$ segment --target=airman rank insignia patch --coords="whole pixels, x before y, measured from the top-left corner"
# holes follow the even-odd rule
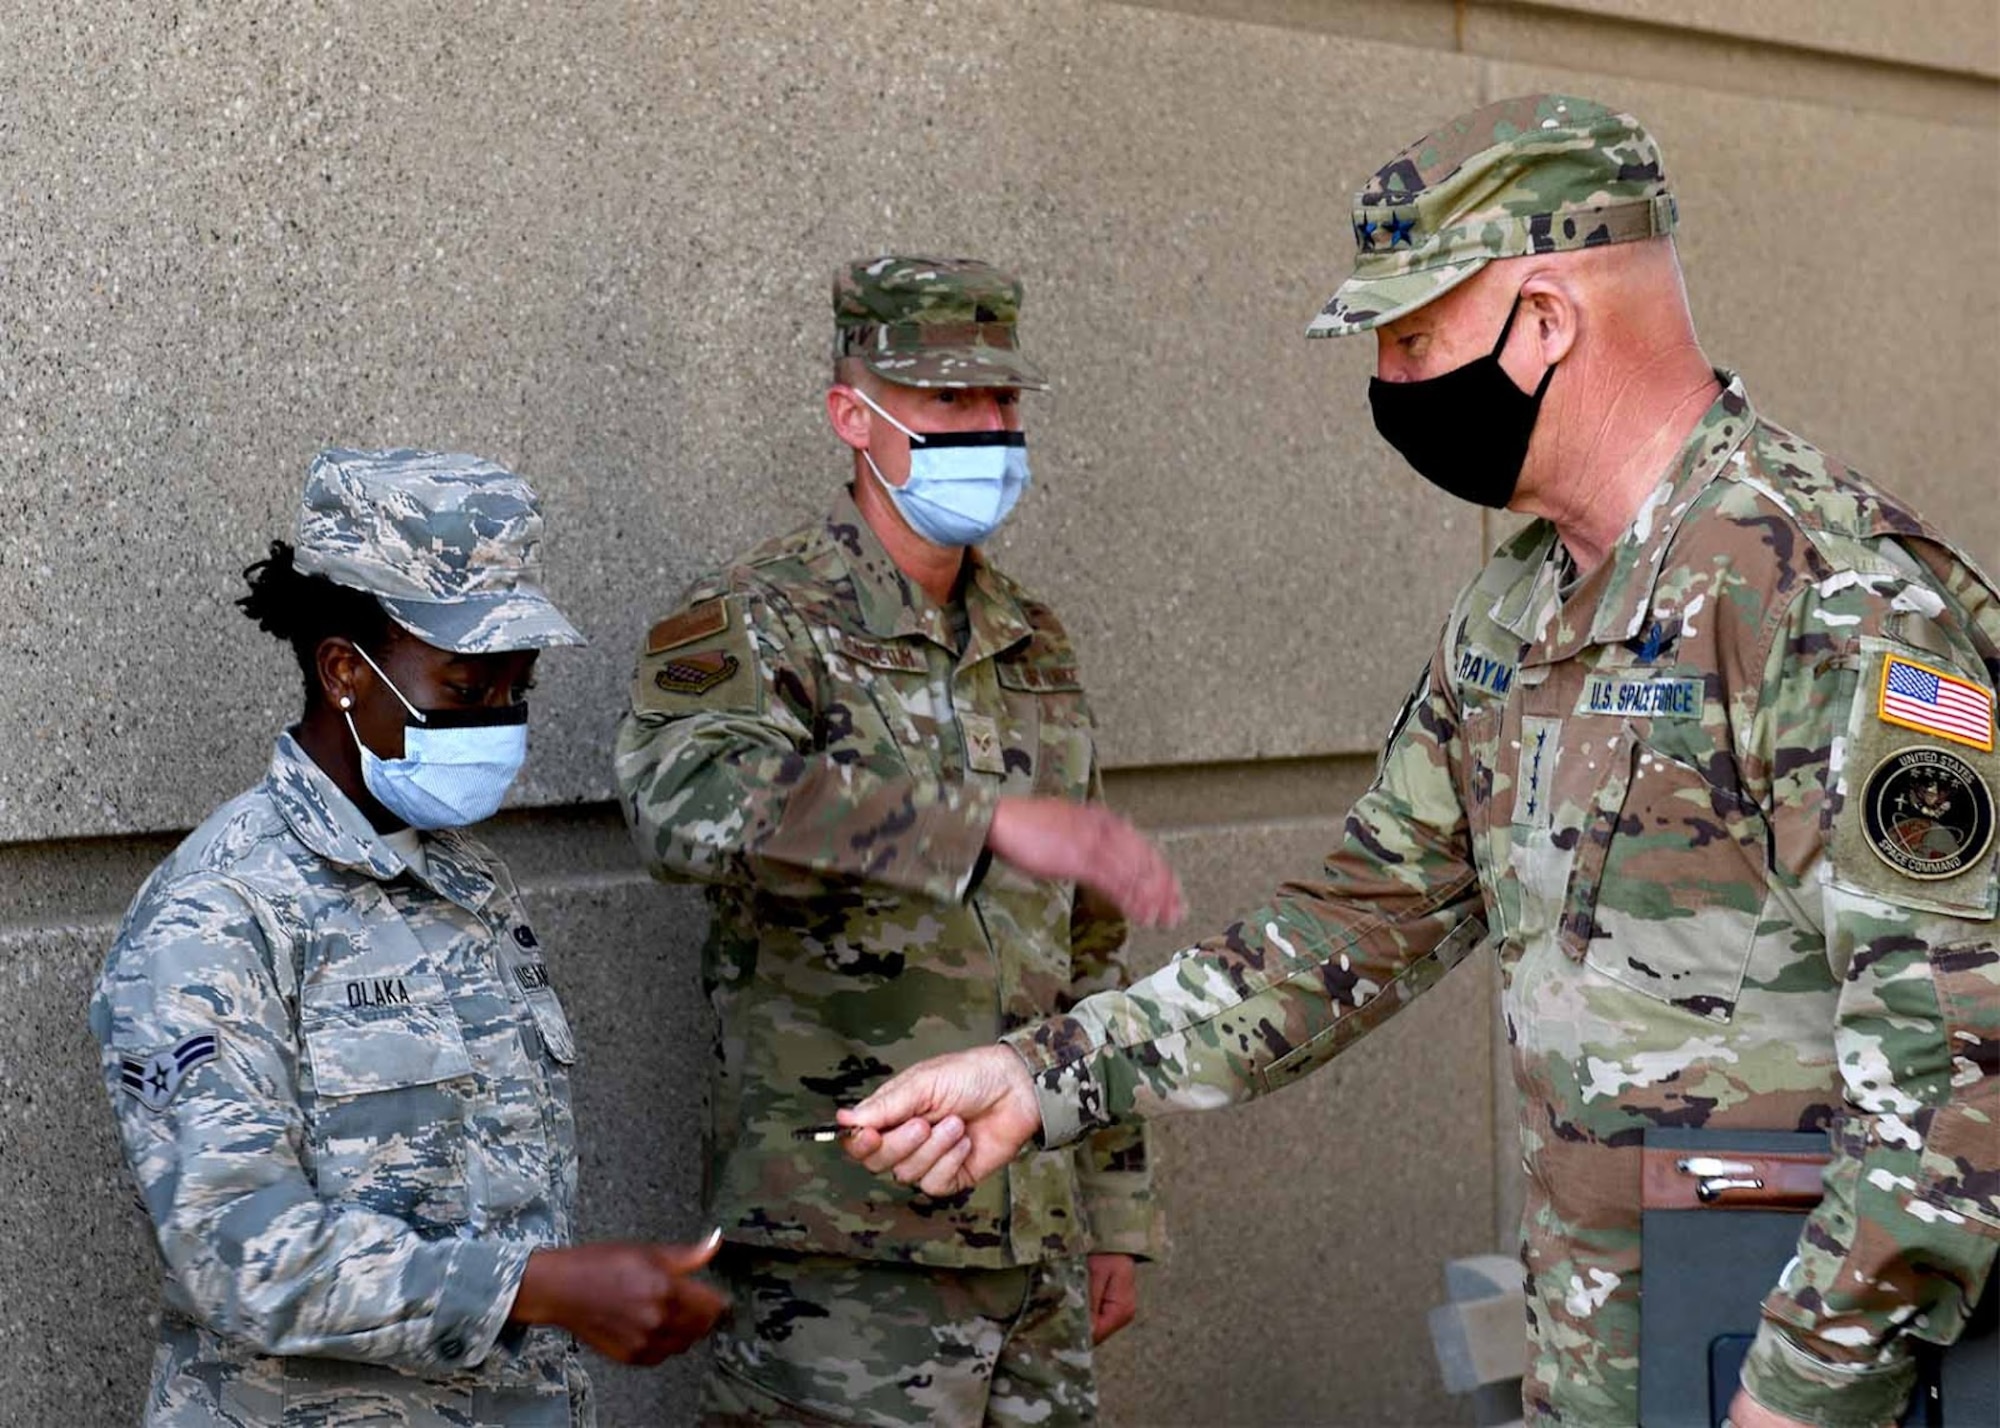
[[[669,660],[655,673],[654,682],[659,689],[668,693],[688,695],[704,694],[724,684],[738,672],[741,663],[736,656],[725,651],[711,650]]]
[[[716,635],[728,628],[728,607],[723,597],[718,596],[698,603],[684,611],[655,623],[649,631],[646,648],[647,655],[657,655]]]
[[[1983,686],[1892,654],[1885,659],[1879,691],[1877,713],[1884,722],[1930,734],[1990,752],[1993,748],[1993,697]]]
[[[1885,863],[1908,877],[1927,880],[1953,878],[1978,862],[1993,838],[1995,816],[1992,792],[1972,764],[1941,748],[1918,745],[1899,750],[1882,761],[1869,776],[1863,796],[1862,825],[1868,846]]]
[[[991,717],[962,711],[958,717],[964,734],[968,766],[974,771],[1002,775],[1006,773],[1005,751],[1002,744],[997,721]]]
[[[174,1047],[156,1052],[144,1059],[124,1058],[121,1063],[121,1082],[124,1089],[148,1109],[157,1113],[165,1109],[190,1074],[203,1063],[218,1055],[218,1037],[211,1032],[189,1037]]]

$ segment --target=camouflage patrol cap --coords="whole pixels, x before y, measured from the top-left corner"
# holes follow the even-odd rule
[[[1415,310],[1469,278],[1492,259],[1575,249],[1669,234],[1677,222],[1676,206],[1662,172],[1658,146],[1636,119],[1585,99],[1541,94],[1502,101],[1456,119],[1413,144],[1376,173],[1354,199],[1353,228],[1357,251],[1354,270],[1306,330],[1309,337],[1348,335],[1372,329]]]
[[[927,388],[1005,387],[1046,390],[1047,380],[1018,350],[1017,327],[1023,287],[1014,277],[978,260],[883,256],[852,263],[834,273],[835,357],[856,356],[876,375],[897,384]]]
[[[584,644],[584,640],[540,588],[539,543],[543,523],[537,496],[526,481],[492,463],[470,455],[407,450],[371,451],[328,449],[311,463],[299,518],[295,563],[298,570],[374,594],[394,621],[434,647],[469,654]]]

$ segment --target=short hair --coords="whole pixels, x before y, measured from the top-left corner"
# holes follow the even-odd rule
[[[832,381],[836,384],[847,385],[865,391],[879,390],[878,384],[881,380],[866,365],[862,357],[854,354],[835,356],[832,369]]]
[[[317,649],[327,638],[347,638],[363,649],[379,650],[390,641],[395,626],[373,594],[343,586],[323,576],[298,571],[293,547],[282,540],[273,540],[267,557],[243,569],[249,592],[234,603],[263,630],[291,644],[301,670],[308,707],[324,696],[317,673]]]

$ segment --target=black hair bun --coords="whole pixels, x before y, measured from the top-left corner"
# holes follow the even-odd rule
[[[265,632],[289,642],[296,632],[302,578],[296,569],[294,548],[284,540],[272,540],[268,557],[244,568],[243,574],[249,592],[236,601],[237,606]]]
[[[309,703],[321,696],[315,667],[318,648],[328,638],[345,638],[366,649],[380,650],[389,637],[391,621],[374,595],[335,583],[321,575],[303,573],[297,569],[294,547],[281,540],[272,540],[267,557],[244,568],[243,575],[249,591],[234,603],[264,631],[292,645],[303,676]]]

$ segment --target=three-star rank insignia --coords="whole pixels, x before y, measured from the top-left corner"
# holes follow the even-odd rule
[[[1862,824],[1865,837],[1874,854],[1903,875],[1923,881],[1952,878],[1978,863],[1992,841],[1995,819],[1992,791],[1970,762],[1940,747],[1920,745],[1899,750],[1880,762],[1868,778],[1863,797]]]
[[[740,663],[736,656],[721,650],[709,650],[669,659],[654,675],[654,684],[664,692],[688,695],[704,694],[724,684],[737,673]]]
[[[121,1083],[124,1089],[148,1109],[156,1113],[163,1111],[193,1071],[218,1054],[218,1037],[211,1032],[189,1037],[173,1047],[158,1051],[143,1059],[123,1058],[121,1062]]]

